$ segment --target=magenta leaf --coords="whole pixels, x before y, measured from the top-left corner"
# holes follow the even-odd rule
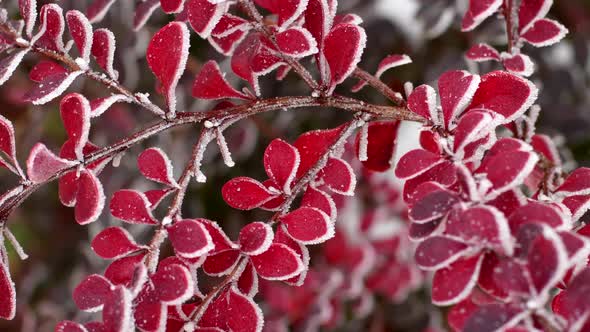
[[[83,71],[76,71],[70,72],[57,73],[46,77],[28,92],[25,95],[25,100],[29,101],[36,105],[41,105],[51,101],[59,96],[72,84],[75,79],[83,73]]]
[[[441,120],[437,110],[436,92],[433,88],[428,85],[421,85],[414,89],[408,97],[408,109],[414,113],[426,119],[431,121],[435,124],[441,124]]]
[[[468,254],[470,247],[463,242],[444,236],[433,236],[420,243],[416,249],[415,256],[416,263],[423,269],[428,270],[437,270],[445,267],[462,257]]]
[[[42,60],[33,67],[29,73],[29,79],[33,81],[38,83],[43,81],[48,77],[55,74],[67,74],[67,69],[55,62],[48,60]]]
[[[325,39],[324,42],[323,54],[329,66],[331,79],[330,80],[330,88],[329,92],[333,91],[337,85],[341,83],[352,74],[360,60],[366,45],[366,34],[363,28],[349,24],[340,24],[332,29]]]
[[[0,290],[1,294],[3,294],[0,298],[0,318],[8,320],[12,320],[15,316],[16,310],[16,295],[14,283],[11,279],[8,268],[4,262],[0,262]]]
[[[138,224],[147,224],[152,225],[157,224],[157,220],[152,215],[150,208],[150,203],[145,195],[140,192],[132,190],[121,190],[114,193],[110,203],[110,211],[113,216],[129,223]]]
[[[84,156],[83,148],[87,145],[90,127],[90,105],[87,99],[83,96],[77,93],[67,94],[61,101],[60,106],[60,113],[64,127],[69,138],[73,141],[75,146],[74,150],[77,160],[83,160]]]
[[[568,29],[556,21],[544,18],[536,21],[527,29],[521,33],[521,38],[536,47],[542,47],[552,45],[560,41],[568,33]]]
[[[115,0],[94,0],[87,10],[87,15],[91,23],[95,23],[102,20],[108,11],[110,7],[114,4]]]
[[[188,21],[195,32],[202,38],[208,38],[227,10],[227,3],[214,4],[207,0],[186,0],[185,6],[188,16]]]
[[[300,158],[299,151],[292,145],[280,139],[275,139],[266,147],[264,155],[264,164],[265,170],[269,178],[273,180],[275,184],[279,186],[278,189],[290,195],[291,187],[297,173],[300,162]]]
[[[27,174],[30,180],[35,183],[39,183],[47,181],[61,171],[68,168],[75,166],[77,162],[64,159],[58,157],[52,152],[42,143],[37,143],[32,149],[27,160]]]
[[[93,312],[101,310],[107,298],[110,296],[112,284],[109,280],[102,276],[97,274],[93,274],[85,278],[75,289],[73,293],[73,299],[79,309],[84,311]]]
[[[263,278],[269,280],[285,280],[293,277],[299,274],[304,270],[304,266],[300,256],[295,251],[285,244],[273,243],[267,251],[259,255],[249,257],[258,275]]]
[[[173,187],[178,187],[178,184],[174,178],[172,164],[165,152],[158,148],[150,148],[143,151],[139,156],[137,161],[140,172],[148,179]]]
[[[438,84],[444,123],[447,128],[453,128],[455,119],[466,109],[477,90],[480,83],[480,77],[476,75],[472,75],[465,71],[448,71],[444,73],[439,77]]]
[[[27,36],[31,38],[34,27],[36,23],[37,15],[37,4],[36,0],[19,0],[18,2],[20,14],[24,21],[25,25],[25,31]]]
[[[114,79],[118,79],[118,73],[113,67],[115,52],[116,47],[114,34],[108,29],[99,29],[94,32],[93,37],[93,41],[91,49],[91,53],[95,58],[97,63],[102,69],[106,71],[110,78]]]
[[[287,55],[297,58],[300,58],[316,54],[318,51],[317,43],[309,31],[301,27],[292,27],[276,35],[276,41],[280,51]]]
[[[469,31],[473,29],[483,22],[487,18],[495,13],[499,9],[502,4],[502,0],[469,0],[469,7],[463,18],[461,26],[462,31]]]
[[[159,268],[157,272],[152,277],[152,281],[156,289],[159,298],[161,302],[167,305],[176,305],[181,304],[192,297],[194,293],[194,286],[191,274],[187,268],[178,264],[171,264]]]
[[[240,232],[238,242],[240,246],[240,250],[247,255],[258,255],[266,251],[271,246],[274,237],[274,233],[272,229],[268,224],[261,222],[252,222],[243,227]]]
[[[189,258],[195,258],[203,255],[214,249],[215,246],[211,237],[204,225],[196,220],[190,219],[187,219],[176,222],[167,228],[170,240],[177,254]]]
[[[184,71],[188,57],[188,52],[190,45],[188,29],[184,23],[180,22],[171,22],[156,33],[150,41],[146,54],[148,63],[152,71],[162,85],[162,90],[166,99],[170,113],[174,114],[176,110],[176,87]]]
[[[71,34],[74,41],[78,49],[80,55],[83,60],[87,63],[89,62],[93,40],[93,30],[91,25],[88,19],[84,14],[79,11],[75,10],[71,10],[66,13],[66,21]]]
[[[478,62],[493,60],[500,61],[500,55],[496,49],[489,45],[484,43],[480,43],[473,46],[467,51],[466,56],[469,59]]]
[[[354,191],[356,186],[356,178],[352,168],[345,160],[338,158],[329,158],[325,165],[318,174],[319,180],[332,191],[339,194],[351,196],[354,195]]]
[[[256,180],[246,177],[239,177],[231,180],[222,187],[222,195],[227,204],[237,209],[246,210],[250,210],[259,207],[276,196],[276,195],[269,191],[266,187]]]
[[[65,51],[63,41],[63,35],[65,28],[65,22],[63,16],[63,10],[59,5],[51,3],[43,6],[40,11],[40,28],[38,33],[33,37],[32,41],[36,46],[60,53]]]
[[[213,59],[204,64],[199,73],[196,77],[192,89],[192,95],[196,98],[217,100],[218,99],[232,98],[241,99],[250,99],[248,96],[236,90],[228,83],[220,69],[218,64]]]
[[[432,293],[432,300],[434,304],[441,306],[455,304],[467,298],[476,284],[484,256],[482,253],[474,256],[458,260],[449,266],[439,270],[434,275]]]
[[[319,209],[308,207],[301,207],[280,218],[280,222],[284,225],[286,231],[292,238],[301,243],[306,245],[322,243],[334,236],[334,226],[328,215]]]
[[[86,170],[82,170],[78,179],[78,190],[76,195],[75,218],[79,224],[83,225],[96,221],[103,209],[105,198],[103,188],[101,183],[93,172]]]
[[[101,257],[107,259],[117,259],[140,249],[140,247],[126,230],[120,227],[109,227],[97,234],[92,241],[91,246],[95,253]]]
[[[103,316],[104,325],[111,331],[116,332],[125,332],[133,329],[132,306],[132,295],[124,286],[118,286],[112,290],[105,300],[102,317]]]

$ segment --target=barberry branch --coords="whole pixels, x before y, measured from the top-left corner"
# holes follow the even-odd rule
[[[392,89],[375,76],[360,68],[356,68],[352,75],[357,78],[364,81],[370,85],[395,104],[395,105],[402,106],[406,103],[405,102],[401,94],[392,90]]]

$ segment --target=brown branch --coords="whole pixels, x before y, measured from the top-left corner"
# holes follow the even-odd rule
[[[378,91],[384,96],[393,102],[396,106],[401,106],[406,105],[402,95],[394,91],[388,86],[379,79],[366,71],[360,68],[356,68],[352,75],[355,77],[364,81],[370,85]]]
[[[506,28],[508,41],[508,53],[514,54],[516,50],[515,48],[518,48],[518,42],[520,38],[519,33],[519,12],[520,4],[521,0],[505,0],[504,5],[504,15],[506,24]]]

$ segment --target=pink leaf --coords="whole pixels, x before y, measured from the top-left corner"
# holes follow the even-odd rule
[[[165,152],[158,148],[150,148],[143,151],[139,156],[137,161],[140,172],[148,179],[177,188],[178,184],[174,178],[172,164]]]
[[[180,13],[183,9],[185,1],[186,0],[160,0],[160,5],[163,11],[168,14],[176,13]]]
[[[185,8],[186,8],[190,25],[201,38],[207,38],[219,22],[228,9],[227,3],[214,4],[207,0],[186,0]]]
[[[492,15],[499,9],[502,4],[502,0],[469,0],[469,7],[463,18],[461,27],[462,31],[470,31],[476,27],[488,17]]]
[[[267,175],[281,188],[276,188],[290,195],[292,184],[295,178],[300,162],[300,157],[299,152],[295,147],[280,139],[275,139],[266,147],[264,155],[264,165]]]
[[[329,216],[319,209],[308,207],[301,207],[280,218],[280,221],[285,227],[286,232],[294,239],[299,242],[306,245],[322,243],[334,236],[334,226]]]
[[[214,99],[212,100],[229,98],[244,99],[249,99],[249,97],[233,88],[225,79],[218,65],[213,59],[203,65],[193,84],[192,91],[192,97],[204,99]]]
[[[148,224],[152,225],[157,224],[157,220],[153,217],[149,208],[150,204],[146,196],[140,192],[132,190],[120,190],[113,195],[110,204],[110,211],[113,216],[127,222],[137,224]]]
[[[521,54],[511,55],[507,54],[503,54],[502,62],[505,68],[510,72],[518,75],[525,76],[529,76],[533,73],[535,68],[534,64],[531,59],[527,55]]]
[[[413,178],[422,174],[445,160],[438,155],[423,149],[415,149],[402,156],[396,166],[395,173],[396,176],[402,179]]]
[[[141,2],[136,6],[134,19],[133,20],[133,30],[138,31],[145,25],[153,13],[160,5],[159,0],[147,0],[142,2]]]
[[[79,11],[75,10],[71,10],[66,13],[66,19],[70,33],[78,49],[80,55],[83,60],[87,62],[89,61],[90,57],[93,40],[93,30],[91,25],[88,19],[84,14]]]
[[[465,299],[471,292],[477,281],[484,256],[481,254],[467,258],[461,259],[455,262],[448,267],[438,270],[434,275],[432,293],[432,300],[435,305],[448,305],[455,304]]]
[[[438,84],[444,123],[447,128],[452,128],[455,120],[465,109],[469,104],[480,84],[480,77],[476,75],[472,75],[465,71],[458,71],[448,71],[444,73],[439,77]]]
[[[459,200],[456,194],[452,192],[444,190],[437,190],[426,195],[413,205],[409,213],[410,218],[415,222],[421,224],[429,222],[444,216]]]
[[[470,248],[464,243],[445,236],[433,236],[421,242],[416,249],[415,256],[416,263],[421,268],[427,270],[438,270],[445,267],[454,262],[468,253]]]
[[[281,32],[285,30],[292,24],[302,15],[306,8],[308,4],[308,0],[283,0],[279,1],[275,0],[255,0],[255,3],[273,13],[278,15],[279,20],[278,25],[280,26]]]
[[[247,255],[258,255],[266,251],[271,245],[274,237],[274,233],[272,229],[268,224],[261,222],[252,222],[243,227],[240,232],[238,242],[240,246],[240,250]]]
[[[253,179],[245,177],[239,177],[231,180],[224,185],[222,189],[222,195],[227,204],[235,208],[243,210],[250,210],[260,206],[275,197],[276,195],[271,192],[259,182]]]
[[[117,286],[105,300],[103,312],[103,321],[105,326],[112,332],[125,332],[133,329],[132,308],[132,296],[128,290],[122,286]]]
[[[64,127],[68,136],[75,144],[75,154],[78,160],[83,160],[84,156],[84,148],[88,142],[88,139],[90,127],[90,106],[88,100],[83,96],[77,93],[67,94],[61,101],[60,106],[60,113]]]
[[[346,195],[350,196],[354,195],[354,191],[356,186],[356,178],[352,168],[347,162],[339,158],[329,158],[326,164],[318,174],[318,178],[329,188],[334,192],[342,195]]]
[[[276,35],[276,41],[281,52],[288,55],[296,58],[300,58],[316,54],[318,51],[317,43],[309,31],[301,27],[292,27]]]
[[[40,11],[40,27],[39,31],[32,41],[36,46],[60,53],[65,51],[63,41],[63,35],[65,28],[65,21],[64,21],[62,8],[56,4],[45,4]]]
[[[300,257],[295,251],[284,244],[273,243],[267,251],[259,255],[250,257],[251,261],[259,276],[268,280],[285,280],[297,275],[303,271],[304,267]]]
[[[159,268],[155,275],[152,276],[152,281],[156,289],[159,298],[161,302],[167,305],[179,305],[191,298],[194,293],[194,286],[191,274],[187,268],[178,264],[171,264]]]
[[[91,49],[91,53],[95,58],[97,63],[102,69],[106,71],[110,78],[114,79],[118,79],[118,72],[114,70],[113,65],[115,53],[115,39],[114,35],[110,30],[106,29],[99,29],[94,32],[93,37],[93,41]]]
[[[148,63],[152,71],[158,79],[161,84],[168,106],[170,113],[174,114],[176,110],[176,87],[185,69],[188,56],[188,52],[190,44],[189,37],[189,31],[185,24],[181,22],[172,22],[167,25],[158,31],[150,41],[146,54]]]
[[[79,224],[84,225],[95,221],[99,216],[103,210],[105,198],[103,188],[101,183],[93,172],[86,170],[82,170],[78,179],[78,190],[76,194],[75,219]]]
[[[301,205],[303,207],[310,207],[318,209],[322,211],[330,217],[331,221],[335,221],[337,213],[336,206],[333,199],[326,193],[311,186],[308,186],[302,198]]]
[[[24,99],[31,102],[35,105],[41,105],[51,101],[59,96],[72,84],[75,79],[83,73],[83,71],[75,71],[73,72],[67,72],[54,74],[47,77],[25,94]]]
[[[31,37],[36,22],[37,16],[37,4],[36,0],[19,0],[18,3],[21,16],[23,18],[25,25],[25,30],[27,37]]]
[[[8,320],[12,320],[15,316],[16,310],[16,296],[15,287],[13,282],[10,277],[8,269],[5,263],[0,262],[0,292],[2,295],[0,298],[0,318]]]
[[[27,48],[23,50],[14,52],[0,60],[0,85],[4,84],[12,75],[21,62],[24,57],[29,51]]]
[[[112,286],[109,280],[102,276],[97,274],[93,274],[85,278],[75,289],[73,293],[73,299],[77,306],[80,310],[92,312],[101,310],[106,300],[110,296]]]
[[[91,23],[95,23],[102,20],[112,5],[116,0],[94,0],[92,4],[88,8],[87,15]]]
[[[493,60],[500,61],[500,55],[496,49],[489,45],[484,43],[480,43],[473,46],[467,51],[466,56],[469,60],[472,60],[478,62]]]
[[[487,74],[481,77],[481,82],[471,102],[470,109],[475,108],[481,108],[493,111],[505,117],[505,123],[509,122],[521,116],[534,102],[537,98],[538,90],[532,82],[512,74],[500,71],[496,71]]]
[[[48,77],[55,74],[66,74],[67,70],[59,64],[55,62],[48,60],[42,60],[33,67],[29,73],[29,79],[37,83],[41,82]]]
[[[27,160],[27,172],[29,179],[35,183],[39,183],[47,181],[59,172],[65,169],[75,166],[77,162],[72,161],[60,158],[53,154],[43,143],[37,143],[32,149]]]
[[[368,125],[366,141],[366,156],[367,156],[366,160],[362,161],[364,167],[370,170],[378,172],[384,172],[392,168],[391,164],[397,140],[397,136],[400,122],[396,121],[380,121],[378,122],[373,122]],[[356,141],[356,150],[360,160],[360,152],[362,141],[361,133],[358,134]]]
[[[558,42],[569,32],[568,29],[556,21],[544,18],[536,21],[526,30],[521,35],[520,37],[532,45],[538,47],[542,47],[552,45]]]
[[[140,249],[140,247],[126,230],[120,227],[109,227],[97,234],[92,241],[91,246],[94,252],[101,257],[107,259],[117,259]]]
[[[190,219],[187,219],[178,221],[167,228],[170,240],[177,254],[189,258],[195,258],[203,255],[214,249],[215,246],[211,237],[204,225],[196,220]]]
[[[338,84],[342,83],[354,70],[361,59],[366,43],[366,34],[363,28],[349,24],[340,24],[332,29],[325,39],[323,53],[330,69],[331,80],[330,81],[330,92],[332,92]]]
[[[436,92],[433,88],[428,85],[421,85],[414,89],[408,97],[408,109],[414,113],[426,119],[431,121],[435,124],[442,124],[437,110]]]

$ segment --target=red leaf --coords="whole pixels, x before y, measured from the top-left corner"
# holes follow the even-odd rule
[[[77,93],[67,94],[61,101],[60,106],[60,113],[64,127],[68,136],[75,144],[74,152],[78,160],[83,160],[84,156],[83,148],[87,145],[90,127],[90,106],[88,100],[83,96]]]
[[[209,43],[220,53],[227,56],[233,55],[236,49],[248,34],[246,31],[241,30],[237,30],[229,35],[223,37],[211,36],[208,39]]]
[[[147,61],[153,73],[158,79],[160,83],[168,105],[169,110],[173,115],[176,110],[176,87],[185,69],[190,45],[188,29],[184,23],[180,22],[171,22],[156,33],[150,41],[146,54]]]
[[[16,295],[14,283],[12,282],[7,266],[3,263],[0,262],[0,292],[2,295],[0,298],[0,318],[8,320],[12,320],[15,316],[16,310]]]
[[[284,244],[273,243],[268,250],[261,254],[256,256],[251,256],[251,261],[259,276],[268,280],[285,280],[297,275],[303,271],[304,267],[300,257],[295,251]]]
[[[444,73],[439,77],[438,84],[444,123],[447,128],[452,128],[455,120],[466,108],[469,104],[477,90],[480,83],[480,77],[477,75],[472,75],[465,71],[455,70],[457,71],[448,71]]]
[[[302,198],[301,203],[301,207],[310,207],[318,209],[322,211],[329,216],[332,222],[335,221],[337,213],[336,206],[333,199],[329,195],[322,191],[318,189],[311,186],[308,186]]]
[[[72,72],[67,72],[57,73],[44,78],[42,81],[37,84],[29,91],[25,94],[24,99],[31,102],[35,105],[41,105],[51,101],[59,96],[72,84],[75,79],[83,73],[83,71],[76,71]]]
[[[29,51],[28,49],[24,49],[26,50],[16,51],[0,60],[0,85],[4,84],[12,75],[21,62],[24,57]]]
[[[132,296],[128,290],[122,286],[117,286],[105,300],[103,312],[103,321],[105,326],[112,332],[125,332],[133,329],[132,308]]]
[[[88,332],[88,330],[83,326],[75,322],[71,321],[62,321],[56,325],[55,332]]]
[[[537,292],[541,296],[549,293],[564,276],[568,268],[567,262],[568,258],[566,249],[563,243],[559,237],[552,229],[544,225],[542,233],[534,239],[529,248],[527,258],[527,265],[532,283]]]
[[[521,32],[527,30],[535,22],[539,19],[545,17],[549,11],[554,1],[548,0],[522,0],[518,11],[519,19],[519,29]]]
[[[105,198],[103,188],[101,183],[93,172],[86,170],[82,170],[78,179],[78,190],[76,195],[75,218],[79,224],[84,225],[95,221],[99,216],[103,210]]]
[[[409,215],[412,221],[423,224],[424,223],[429,222],[444,216],[455,204],[459,202],[459,199],[455,193],[444,190],[437,190],[426,195],[412,206]]]
[[[455,130],[455,137],[453,149],[457,158],[465,158],[465,150],[468,145],[477,141],[485,137],[495,130],[495,128],[498,123],[495,113],[490,112],[486,110],[471,110],[463,116],[460,119]]]
[[[280,221],[285,227],[286,232],[294,239],[299,242],[306,245],[322,243],[334,236],[334,226],[329,216],[319,209],[307,207],[301,207],[280,218]]]
[[[282,32],[281,32],[276,35],[276,41],[281,52],[288,55],[296,58],[300,58],[316,54],[318,51],[317,43],[309,31],[301,27],[292,27]]]
[[[210,254],[206,259],[203,265],[203,271],[209,275],[214,276],[221,276],[230,273],[239,260],[240,254],[240,250],[230,249],[220,251],[216,248],[214,254]]]
[[[299,136],[299,137],[293,144],[297,149],[299,151],[301,163],[297,171],[297,178],[298,178],[305,174],[315,165],[316,165],[323,155],[329,149],[337,142],[338,138],[342,132],[342,127],[337,127],[337,128],[325,130],[316,130],[307,132]]]
[[[557,188],[556,192],[566,196],[579,195],[585,195],[590,194],[590,168],[585,167],[581,167],[576,169],[571,173],[568,176],[563,183]]]
[[[345,161],[339,158],[329,158],[326,164],[318,174],[318,178],[330,189],[334,192],[342,195],[346,195],[350,196],[354,195],[354,191],[356,186],[356,179],[352,167]]]
[[[37,83],[41,82],[48,77],[55,74],[66,74],[67,70],[59,64],[55,62],[48,60],[42,60],[33,67],[29,73],[29,79]]]
[[[148,179],[174,187],[178,187],[178,184],[174,178],[173,173],[173,168],[169,158],[160,148],[150,148],[143,151],[139,156],[137,161],[140,172]]]
[[[414,178],[426,172],[444,161],[440,156],[426,150],[420,149],[416,149],[407,153],[401,157],[396,166],[395,175],[401,179]]]
[[[208,306],[203,316],[199,322],[199,326],[206,327],[195,330],[199,332],[212,332],[218,330],[206,329],[204,328],[217,328],[221,331],[252,332],[261,332],[263,325],[263,316],[261,311],[254,301],[238,291],[234,286],[221,295]]]
[[[549,161],[558,166],[562,164],[561,158],[559,152],[555,143],[549,136],[541,134],[536,134],[532,136],[530,144],[533,148],[533,150],[542,155]]]
[[[187,268],[178,264],[171,264],[159,268],[157,272],[152,277],[152,281],[161,302],[167,305],[179,305],[191,298],[194,294],[194,286],[191,274]]]
[[[25,30],[27,37],[31,37],[36,22],[37,16],[37,4],[36,0],[19,0],[18,2],[20,14],[24,21],[25,25]]]
[[[458,260],[449,266],[435,272],[433,280],[432,297],[433,303],[440,306],[455,304],[465,299],[471,292],[477,281],[484,256],[483,254],[482,254]]]
[[[349,24],[340,24],[332,29],[325,39],[323,53],[330,69],[331,80],[330,81],[330,88],[329,92],[332,92],[338,84],[342,83],[347,77],[351,75],[360,61],[366,44],[366,34],[363,28]]]
[[[408,109],[414,113],[426,119],[431,121],[435,124],[441,124],[441,120],[439,119],[439,115],[437,109],[437,102],[436,100],[437,96],[435,90],[431,87],[427,85],[421,85],[414,89],[408,97]]]
[[[283,0],[279,1],[275,0],[255,0],[255,3],[273,13],[278,15],[278,23],[282,32],[284,30],[289,26],[295,22],[303,13],[307,7],[308,1],[302,0]]]
[[[264,154],[264,165],[267,175],[281,188],[276,188],[290,195],[292,183],[295,178],[300,162],[300,157],[299,152],[295,147],[280,139],[274,139],[267,147]]]
[[[227,13],[221,17],[219,23],[215,27],[211,34],[216,37],[225,37],[230,35],[234,33],[239,30],[246,31],[250,30],[251,27],[250,22],[238,16]]]
[[[521,312],[520,308],[503,304],[491,304],[489,305],[481,306],[467,319],[463,331],[466,332],[487,332],[502,331],[523,332],[520,330],[507,330],[509,326],[514,325],[513,319]]]
[[[539,159],[535,153],[523,151],[515,151],[509,154],[492,157],[486,164],[487,172],[487,179],[491,182],[492,186],[487,194],[490,199],[498,196],[498,195],[523,183],[526,177],[531,173]]]
[[[569,30],[556,21],[544,18],[536,21],[526,30],[521,35],[520,37],[532,45],[538,47],[542,47],[552,45],[558,42],[565,37]]]
[[[106,71],[110,78],[114,79],[118,79],[118,73],[113,67],[114,58],[116,45],[115,44],[115,39],[114,35],[110,30],[106,29],[99,29],[94,32],[93,37],[93,41],[91,49],[91,53],[95,58],[97,63],[102,69]]]
[[[14,129],[11,121],[0,115],[0,151],[4,152],[11,160],[12,163],[17,163],[16,156],[15,138]],[[0,160],[4,158],[0,157]]]
[[[153,217],[150,208],[149,210],[150,204],[146,196],[140,192],[132,190],[122,190],[115,192],[110,203],[110,211],[113,216],[129,223],[138,224],[147,224],[154,225],[158,223],[156,219]]]
[[[51,3],[43,6],[40,11],[40,25],[39,32],[33,37],[32,41],[36,46],[60,53],[65,51],[62,37],[65,29],[65,25],[62,8],[59,5]]]
[[[469,59],[478,62],[493,60],[500,61],[500,55],[496,49],[489,45],[484,43],[480,43],[473,46],[467,51],[466,56]]]
[[[402,65],[408,64],[412,62],[411,58],[407,55],[403,54],[392,54],[383,59],[379,64],[375,76],[379,78],[388,70]]]
[[[37,143],[32,149],[27,160],[27,170],[28,178],[35,183],[45,182],[62,170],[75,166],[77,162],[64,159],[58,157],[52,152],[42,143]]]
[[[102,20],[112,5],[116,0],[94,0],[87,10],[87,15],[91,23],[95,23]]]
[[[272,243],[274,237],[274,233],[272,229],[268,224],[261,222],[252,222],[243,227],[240,232],[238,242],[240,246],[240,250],[247,255],[258,255],[266,251]]]
[[[187,12],[190,25],[201,38],[207,38],[219,22],[221,18],[226,12],[228,8],[227,3],[214,4],[207,0],[186,0],[185,8]]]
[[[158,293],[152,285],[145,285],[143,289],[139,294],[134,301],[134,318],[136,326],[140,331],[147,332],[154,332],[161,331],[166,329],[166,320],[168,313],[168,307],[162,303],[158,297]],[[171,310],[171,314],[175,312],[175,310]]]
[[[110,282],[116,285],[123,285],[127,287],[131,287],[135,277],[137,271],[143,263],[146,255],[145,253],[141,253],[133,256],[127,256],[116,260],[111,263],[105,270],[104,275]]]
[[[556,207],[552,205],[534,201],[529,201],[527,204],[519,207],[509,216],[509,225],[513,234],[517,234],[522,225],[533,222],[546,225],[556,229],[569,229],[571,226],[567,217]]]
[[[87,17],[79,11],[75,10],[71,10],[66,13],[66,19],[70,33],[78,49],[80,55],[83,60],[88,63],[90,57],[93,40],[93,30],[91,25]]]
[[[500,71],[496,71],[487,74],[481,77],[481,82],[471,102],[470,109],[477,108],[487,109],[495,112],[505,117],[505,123],[509,122],[521,116],[533,103],[537,99],[538,89],[531,82],[515,75]]]
[[[462,31],[470,31],[476,27],[488,17],[492,15],[499,9],[502,4],[502,0],[469,0],[469,7],[463,18],[461,27]]]
[[[79,309],[84,311],[93,312],[101,310],[103,306],[110,294],[112,285],[109,280],[102,276],[97,274],[93,274],[85,278],[75,289],[73,293],[73,299]]]
[[[527,55],[521,54],[511,55],[507,54],[503,54],[502,62],[506,70],[512,73],[523,76],[529,76],[533,73],[535,68],[534,64],[531,59]]]
[[[276,195],[271,192],[259,182],[253,179],[246,177],[239,177],[231,180],[224,185],[222,189],[222,195],[227,204],[237,209],[246,210],[250,210],[260,206],[275,197]]]
[[[176,253],[184,257],[191,258],[195,258],[203,255],[214,249],[214,244],[212,239],[204,225],[196,220],[190,219],[187,219],[176,222],[167,228],[170,240],[174,248]]]
[[[195,219],[199,222],[204,226],[211,237],[215,247],[213,252],[218,252],[224,250],[231,249],[235,249],[239,247],[233,243],[227,236],[224,232],[222,228],[215,222],[209,220],[203,219]]]
[[[97,117],[101,115],[109,109],[116,103],[121,102],[131,102],[130,98],[124,95],[120,94],[113,94],[108,97],[98,98],[90,101],[91,109],[91,117]]]
[[[237,286],[240,291],[245,295],[250,298],[254,297],[258,292],[258,277],[251,263],[247,263],[245,267],[241,274],[237,282]]]
[[[92,241],[91,246],[95,253],[101,257],[107,259],[117,259],[140,249],[140,247],[126,230],[120,227],[109,227],[97,234]]]
[[[180,13],[183,9],[185,1],[186,0],[160,0],[160,5],[163,11],[168,14],[176,13]]]
[[[416,262],[420,268],[427,270],[437,270],[446,267],[467,254],[470,248],[469,246],[464,243],[445,236],[433,236],[421,242],[416,249],[415,256]]]
[[[218,65],[213,59],[204,64],[199,73],[195,79],[192,89],[192,95],[196,98],[217,100],[218,99],[233,98],[246,100],[250,98],[244,94],[234,89],[225,79],[223,74],[222,74]]]
[[[133,22],[133,30],[138,31],[145,25],[153,13],[160,5],[159,0],[145,0],[145,1],[138,3],[135,9],[135,14]]]

